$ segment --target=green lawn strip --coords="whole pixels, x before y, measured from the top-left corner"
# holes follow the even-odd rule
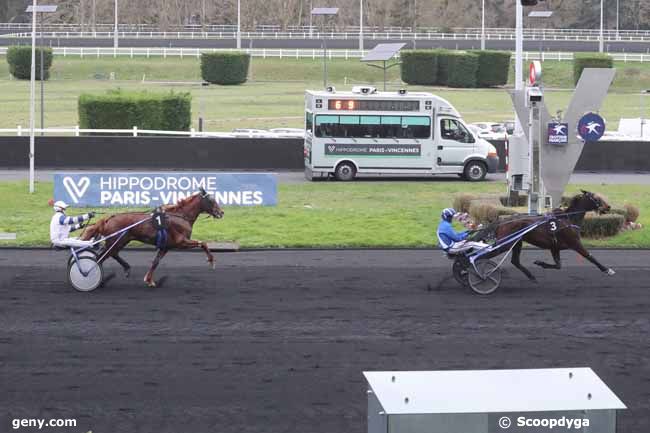
[[[398,182],[380,182],[280,184],[279,189],[279,205],[275,207],[227,207],[224,220],[200,219],[196,224],[193,238],[209,241],[237,241],[243,247],[429,247],[435,245],[435,233],[441,209],[452,204],[453,194],[470,191],[480,194],[500,194],[505,187],[500,183],[471,184],[456,181]],[[52,183],[38,183],[35,195],[27,194],[27,182],[2,182],[0,191],[4,204],[0,211],[0,232],[17,233],[17,241],[2,241],[0,245],[48,246],[49,223],[52,213],[46,202],[52,195]],[[615,206],[630,202],[641,206],[640,222],[647,227],[650,222],[650,192],[648,186],[622,185],[592,186],[582,186],[605,194]],[[610,247],[650,247],[650,233],[645,227],[643,230],[623,233],[613,238],[601,240],[586,240],[586,245]],[[103,212],[120,212],[128,209],[96,209]],[[571,186],[568,192],[577,192],[581,186]],[[83,212],[79,208],[70,213]]]
[[[268,59],[254,58],[252,62],[252,81],[240,86],[216,86],[204,87],[188,84],[200,80],[198,58],[126,58],[64,57],[56,56],[54,62],[51,80],[46,83],[46,99],[45,122],[50,127],[71,127],[78,124],[77,99],[81,92],[101,93],[118,87],[130,90],[174,91],[190,91],[193,96],[193,127],[198,127],[199,112],[203,112],[207,131],[226,131],[241,127],[261,128],[284,127],[303,127],[304,90],[322,88],[322,62],[309,59]],[[600,113],[608,120],[608,129],[617,129],[619,117],[640,117],[644,103],[638,94],[641,89],[650,88],[650,63],[631,63],[615,62],[618,69],[615,81]],[[505,89],[454,89],[420,86],[405,86],[412,90],[430,91],[450,100],[468,122],[483,121],[501,121],[512,118],[513,114],[510,98]],[[24,81],[10,80],[5,58],[0,56],[0,128],[27,127],[29,122],[29,84]],[[349,90],[353,84],[372,83],[379,87],[383,78],[381,71],[363,64],[356,59],[347,60],[333,59],[328,65],[330,83],[340,90]],[[546,98],[549,111],[553,114],[559,109],[566,110],[572,91],[572,61],[555,62],[547,61],[544,65],[544,82],[546,86],[563,90],[549,91]],[[399,80],[399,69],[389,69],[389,81],[396,84]],[[107,80],[111,72],[115,73],[116,81]],[[143,76],[148,82],[142,84]]]

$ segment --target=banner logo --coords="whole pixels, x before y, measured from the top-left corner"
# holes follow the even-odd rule
[[[154,208],[161,205],[174,203],[203,189],[213,196],[220,205],[229,206],[273,206],[277,204],[277,183],[275,174],[265,173],[138,173],[101,172],[97,173],[55,173],[54,178],[54,199],[68,202],[81,207],[137,207]]]
[[[597,141],[604,135],[605,129],[605,121],[600,115],[591,112],[586,114],[579,120],[577,129],[578,131],[578,135],[585,141]]]
[[[552,144],[561,145],[568,144],[568,123],[548,123],[548,143]]]
[[[417,144],[345,144],[328,144],[325,149],[325,155],[346,155],[369,156],[373,155],[386,156],[414,156],[416,157],[421,155],[421,146]]]
[[[63,179],[63,185],[68,193],[73,203],[78,204],[80,200],[87,190],[90,185],[90,180],[87,176],[80,177],[76,182],[71,176],[65,176]]]

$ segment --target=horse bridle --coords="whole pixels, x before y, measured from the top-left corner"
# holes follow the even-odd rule
[[[587,196],[596,207],[597,212],[602,212],[601,209],[603,205],[602,201],[596,199],[596,198],[593,193],[589,192],[583,192],[583,196]]]

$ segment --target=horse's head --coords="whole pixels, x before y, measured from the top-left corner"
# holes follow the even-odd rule
[[[199,191],[200,203],[200,207],[201,211],[207,213],[215,218],[219,219],[223,217],[224,212],[215,199],[202,188],[201,187]]]
[[[593,193],[585,190],[581,190],[582,194],[579,196],[580,204],[582,209],[588,211],[596,211],[600,214],[606,213],[610,211],[611,207],[602,196]]]

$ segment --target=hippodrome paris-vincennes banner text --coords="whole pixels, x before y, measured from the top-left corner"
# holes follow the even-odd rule
[[[54,173],[54,200],[62,200],[75,207],[156,207],[163,204],[171,204],[198,191],[202,188],[215,197],[220,205],[247,206],[262,205],[271,206],[277,205],[277,182],[275,174],[265,173],[236,173],[174,172],[154,173],[132,172],[98,172],[94,173]]]

